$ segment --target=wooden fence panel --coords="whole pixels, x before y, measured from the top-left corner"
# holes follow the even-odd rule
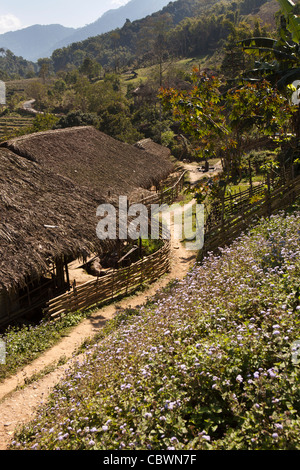
[[[86,309],[98,304],[109,301],[132,292],[145,283],[152,282],[170,270],[170,243],[166,242],[160,250],[146,258],[135,263],[128,267],[117,270],[104,277],[89,282],[78,287],[75,287],[69,292],[49,301],[45,313],[53,319],[59,318],[68,312],[72,312]]]
[[[204,255],[230,243],[249,227],[252,221],[261,217],[267,216],[290,205],[300,193],[300,175],[292,180],[287,181],[281,186],[277,187],[269,193],[264,187],[263,197],[252,204],[247,201],[244,204],[244,200],[237,204],[237,211],[228,212],[227,217],[222,220],[217,219],[207,222],[205,228],[205,237],[204,246],[199,255],[200,260]],[[256,194],[260,193],[257,190]]]
[[[60,317],[68,312],[83,310],[133,292],[143,284],[153,282],[170,270],[170,241],[165,241],[163,247],[155,253],[127,267],[119,269],[73,289],[65,294],[49,301],[45,313],[53,319]],[[264,184],[234,195],[230,195],[225,198],[225,216],[222,222],[218,216],[206,221],[204,247],[201,254],[202,258],[208,251],[213,251],[231,242],[245,230],[255,218],[259,218],[286,206],[290,204],[300,192],[300,176],[291,181],[286,182],[269,193]],[[184,172],[173,187],[142,201],[146,205],[172,203],[176,199],[184,184]],[[257,201],[253,201],[253,197],[257,197]]]
[[[73,288],[68,292],[60,296],[50,300],[44,310],[45,315],[53,319],[60,318],[68,312],[72,312],[86,309],[91,307],[117,298],[121,296],[129,294],[145,283],[151,283],[166,273],[170,270],[170,241],[164,241],[163,247],[155,253],[135,263],[128,267],[113,271],[107,275]],[[173,187],[159,193],[141,201],[144,205],[173,203],[182,189],[184,184],[184,177],[187,171],[184,171]]]

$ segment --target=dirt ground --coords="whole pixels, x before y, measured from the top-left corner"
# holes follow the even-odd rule
[[[17,374],[0,384],[0,450],[6,450],[17,427],[32,420],[36,411],[47,399],[52,389],[64,375],[65,371],[71,367],[74,360],[79,361],[75,355],[78,348],[86,339],[92,337],[102,328],[106,321],[114,317],[117,313],[119,308],[135,307],[142,305],[154,296],[157,291],[166,286],[172,279],[182,279],[196,260],[196,253],[185,249],[185,245],[177,240],[171,240],[171,271],[152,285],[145,291],[98,310],[89,318],[80,323],[68,336],[62,338],[60,342],[31,364],[25,367]],[[190,179],[193,183],[202,177],[195,164],[187,165],[186,166],[190,173]],[[41,380],[29,381],[33,376],[44,371],[47,367],[54,371],[42,376]],[[64,365],[59,367],[60,359],[64,358]]]

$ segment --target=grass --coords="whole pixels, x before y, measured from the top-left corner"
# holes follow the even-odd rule
[[[61,318],[54,321],[45,318],[38,324],[34,324],[16,327],[9,327],[4,333],[0,335],[0,340],[4,341],[6,350],[6,364],[0,364],[0,383],[14,374],[35,360],[58,343],[63,337],[71,334],[72,330],[84,320],[90,317],[100,309],[112,303],[116,303],[116,310],[118,307],[118,302],[121,298],[114,299],[92,307],[83,311],[71,312],[66,314]],[[118,324],[118,320],[112,320],[107,322],[108,326],[104,326],[99,334],[101,337],[104,335]],[[127,296],[128,299],[140,292],[146,290],[149,286],[145,283],[138,287],[134,292]],[[149,244],[149,249],[153,249],[153,244]]]
[[[158,81],[159,70],[159,66],[157,64],[152,66],[148,66],[136,69],[137,77],[128,80],[128,75],[123,73],[121,82],[122,84],[122,90],[126,93],[127,89],[127,85],[131,85],[137,87],[142,83],[155,79],[156,76]],[[178,71],[182,71],[186,73],[191,73],[192,67],[204,67],[206,63],[210,60],[210,56],[203,56],[205,57],[184,59],[164,63],[162,66],[164,73],[164,77],[169,73],[167,72],[173,70]]]
[[[34,420],[20,429],[15,434],[11,449],[68,450],[300,450],[300,434],[299,359],[293,347],[300,338],[300,286],[299,282],[300,262],[300,212],[286,214],[281,213],[261,222],[218,256],[211,255],[192,269],[183,281],[176,281],[167,291],[163,291],[147,306],[123,312],[107,328],[106,333],[85,345],[85,361],[77,364],[55,388],[47,404],[40,408]]]
[[[236,184],[232,184],[228,185],[227,192],[228,193],[229,191],[233,194],[237,193],[242,192],[249,189],[250,187],[249,179],[243,178],[240,182]],[[258,175],[254,177],[253,177],[252,181],[253,185],[260,184],[264,184],[265,180],[263,176]]]
[[[44,321],[37,325],[21,327],[10,327],[0,338],[5,342],[6,348],[6,364],[0,366],[0,382],[11,376],[23,367],[31,363],[43,353],[55,345],[62,337],[68,333],[85,318],[91,314],[94,310],[89,310],[85,312],[70,313],[60,320],[56,321]]]

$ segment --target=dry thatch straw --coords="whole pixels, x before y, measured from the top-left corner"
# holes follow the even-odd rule
[[[157,185],[173,171],[173,165],[164,148],[158,145],[154,154],[133,146],[114,139],[90,126],[85,126],[37,133],[13,139],[1,144],[19,155],[35,161],[57,173],[72,180],[82,187],[93,189],[104,199],[121,195],[130,197],[131,193],[141,189],[146,190]]]
[[[98,205],[104,202],[101,198],[78,186],[68,179],[57,175],[35,163],[14,154],[3,147],[0,151],[0,289],[9,289],[18,285],[23,285],[26,276],[40,276],[48,267],[47,261],[63,254],[76,257],[85,255],[96,249],[100,250],[100,243],[96,235],[96,227],[97,223],[96,212]]]
[[[149,139],[143,139],[136,143],[135,146],[136,147],[160,158],[163,158],[167,160],[170,159],[171,155],[171,151],[166,147],[160,145],[154,142],[152,139],[148,138]]]
[[[36,133],[11,140],[2,144],[0,151],[0,288],[9,289],[18,285],[23,285],[26,276],[39,276],[48,269],[48,261],[64,255],[76,258],[87,255],[91,252],[113,249],[113,242],[104,242],[97,239],[96,231],[97,223],[96,211],[98,206],[106,202],[118,203],[118,196],[127,196],[130,202],[147,197],[150,186],[158,184],[172,172],[173,165],[162,147],[157,146],[154,154],[120,142],[88,126]]]

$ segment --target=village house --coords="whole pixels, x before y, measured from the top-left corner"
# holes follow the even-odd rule
[[[62,176],[69,178],[81,187],[85,187],[98,193],[105,199],[113,198],[114,199],[120,195],[127,196],[130,200],[137,190],[147,195],[152,186],[158,186],[173,170],[173,165],[169,157],[169,150],[156,144],[156,152],[142,149],[117,140],[99,131],[90,125],[36,133],[19,137],[1,144],[15,153],[32,161],[38,162],[42,166],[47,168]]]
[[[173,165],[163,149],[155,154],[115,140],[91,127],[81,127],[39,133],[23,136],[1,144],[0,155],[0,327],[14,320],[38,312],[46,301],[68,290],[71,282],[69,268],[71,263],[77,260],[86,260],[95,253],[99,255],[115,248],[112,241],[100,241],[96,234],[96,210],[99,205],[108,202],[116,205],[119,196],[127,196],[129,201],[137,201],[151,193],[151,188],[156,187],[172,173]]]

